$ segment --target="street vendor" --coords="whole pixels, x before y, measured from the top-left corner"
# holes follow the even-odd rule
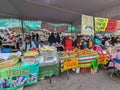
[[[23,43],[21,50],[23,51],[30,50],[32,48],[36,48],[36,46],[34,42],[32,41],[31,40],[29,37],[26,37]]]
[[[72,36],[71,35],[67,36],[67,37],[64,42],[63,45],[63,47],[65,51],[69,51],[73,49],[73,43]]]

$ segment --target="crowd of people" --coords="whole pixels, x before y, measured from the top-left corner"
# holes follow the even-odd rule
[[[8,48],[17,49],[21,49],[22,47],[23,50],[28,47],[28,48],[33,47],[38,47],[37,44],[37,42],[39,42],[38,38],[39,40],[39,34],[38,33],[34,33],[30,34],[26,33],[16,34],[17,33],[11,30],[3,30],[5,31],[1,31],[0,34],[0,48]],[[12,47],[8,45],[13,43],[14,47],[13,45]],[[29,42],[30,46],[26,44],[28,44]],[[4,45],[5,43],[5,47]]]
[[[71,49],[78,47],[76,48],[82,49],[86,48],[90,48],[94,45],[98,45],[102,48],[105,49],[115,45],[116,44],[120,43],[120,37],[116,36],[111,34],[112,35],[102,34],[97,34],[94,36],[88,36],[77,34],[73,34],[75,35],[69,34],[65,35],[60,33],[55,32],[55,33],[52,32],[51,34],[47,34],[47,45],[56,45],[60,44],[62,47],[58,50],[63,50],[67,51],[68,50],[73,50]],[[4,31],[0,32],[0,47],[1,49],[3,45],[2,44],[6,42],[10,42],[14,43],[15,47],[15,49],[26,50],[30,49],[31,48],[37,48],[41,46],[43,45],[42,44],[45,44],[40,38],[41,38],[41,35],[38,33],[36,33],[32,32],[31,34],[25,33],[17,35],[14,31],[8,30],[9,31]],[[42,43],[41,45],[41,40],[42,42]]]
[[[52,44],[55,43],[61,43],[63,46],[63,50],[66,50],[64,51],[69,50],[73,50],[71,49],[78,47],[76,48],[82,49],[86,48],[90,48],[94,45],[98,45],[99,46],[103,49],[105,49],[115,45],[116,44],[120,43],[120,37],[116,36],[111,34],[112,35],[105,35],[107,34],[100,35],[102,34],[98,35],[96,34],[93,38],[93,36],[77,35],[73,35],[61,36],[60,38],[59,34],[56,35],[56,39],[54,33],[52,33],[48,41]]]

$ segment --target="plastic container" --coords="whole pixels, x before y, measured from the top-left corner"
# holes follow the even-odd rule
[[[33,64],[39,61],[39,56],[29,57],[27,57],[21,56],[22,63],[26,63]]]
[[[53,50],[54,51],[44,51],[40,52],[40,55],[43,56],[53,56],[57,55],[57,51]]]
[[[5,49],[1,49],[1,53],[10,53],[12,50],[9,48],[3,48]]]
[[[48,57],[40,56],[39,62],[40,64],[40,66],[49,66],[54,65],[58,63],[58,57],[56,56],[52,57]]]

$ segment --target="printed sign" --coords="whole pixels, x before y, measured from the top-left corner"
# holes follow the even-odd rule
[[[110,19],[109,18],[107,27],[105,31],[108,32],[114,32],[118,30],[118,20]]]
[[[108,18],[105,18],[95,17],[95,31],[105,31],[108,24]]]
[[[23,86],[33,84],[37,82],[38,78],[39,64],[39,63],[34,64],[30,65],[31,64],[25,65],[24,65],[20,63],[21,64],[18,64],[15,66],[11,68],[0,69],[0,90],[14,90],[18,88],[23,87]]]
[[[93,17],[92,16],[82,15],[82,20],[81,24],[82,22],[82,26],[81,33],[84,35],[94,35],[94,28]]]
[[[72,68],[77,68],[78,66],[78,58],[68,58],[64,59],[63,65],[63,69],[65,70],[74,69]]]
[[[120,30],[120,20],[118,20],[118,30]]]

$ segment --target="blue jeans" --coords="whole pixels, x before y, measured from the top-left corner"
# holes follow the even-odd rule
[[[113,61],[115,61],[115,62],[120,64],[120,59],[116,58],[114,58]]]

